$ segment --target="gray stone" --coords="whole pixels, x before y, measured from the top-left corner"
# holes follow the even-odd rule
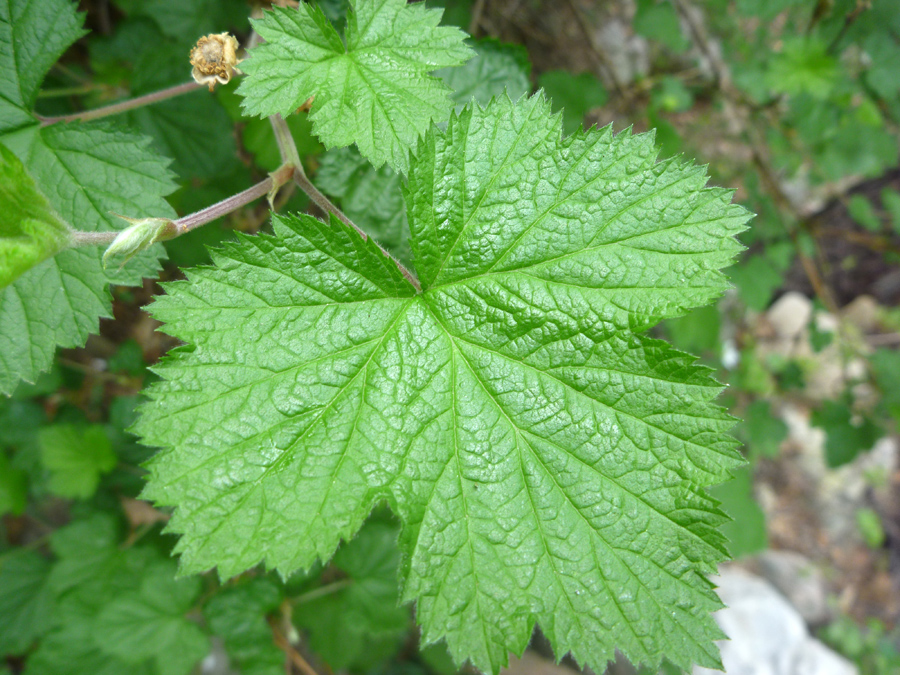
[[[718,642],[726,674],[734,675],[859,675],[854,665],[810,636],[801,616],[773,586],[763,579],[737,569],[727,568],[713,581],[719,585],[718,593],[727,607],[715,614],[716,621],[731,640]],[[719,671],[696,667],[693,675],[720,675]]]
[[[827,587],[824,576],[814,563],[804,556],[796,552],[768,550],[756,557],[761,575],[774,585],[799,613],[807,625],[816,626],[822,625],[833,617],[827,601]]]

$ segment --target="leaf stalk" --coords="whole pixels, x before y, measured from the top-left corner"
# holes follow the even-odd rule
[[[131,99],[95,109],[62,116],[48,117],[37,116],[42,127],[63,122],[67,123],[76,121],[85,122],[119,114],[195,91],[203,86],[193,81],[187,82]]]

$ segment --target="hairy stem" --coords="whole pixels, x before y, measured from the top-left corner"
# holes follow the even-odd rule
[[[282,161],[287,165],[293,165],[295,169],[292,179],[322,211],[333,215],[346,225],[356,231],[364,240],[368,240],[368,235],[331,202],[309,179],[305,173],[297,148],[286,122],[280,115],[276,114],[269,117],[275,135]],[[375,242],[381,251],[393,261],[406,279],[420,292],[421,286],[414,274],[393,257],[383,248]]]
[[[284,165],[264,180],[245,190],[199,211],[187,215],[172,222],[178,237],[179,236],[230,213],[247,204],[267,194],[277,182],[284,183],[290,180],[295,168],[289,165]],[[119,236],[119,231],[91,232],[76,231],[72,233],[72,248],[94,245],[109,245]]]
[[[312,201],[324,211],[334,215],[342,222],[353,229],[365,240],[369,239],[368,235],[354,223],[323,194],[313,184],[306,175],[302,167],[298,165],[293,177],[296,184],[309,196]],[[421,285],[415,275],[392,256],[379,244],[375,242],[381,252],[392,260],[406,279],[414,286],[417,291],[421,291]]]
[[[276,114],[269,117],[269,120],[274,132],[280,155],[283,163],[298,167],[302,166],[297,148],[287,124],[280,114]]]
[[[37,116],[42,126],[46,126],[62,122],[79,121],[83,122],[115,115],[134,109],[146,106],[196,90],[204,86],[192,81],[131,99],[92,110],[55,117],[45,117]]]

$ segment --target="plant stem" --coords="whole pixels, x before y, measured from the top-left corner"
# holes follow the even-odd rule
[[[179,236],[230,213],[268,193],[277,182],[283,183],[289,181],[295,169],[289,165],[284,165],[266,179],[241,192],[203,209],[173,221],[174,228]],[[93,245],[110,245],[120,233],[116,231],[94,232],[76,231],[72,233],[72,248]]]
[[[346,225],[352,228],[364,240],[369,240],[368,235],[354,223],[341,211],[322,193],[316,188],[306,175],[302,166],[298,165],[293,177],[296,184],[309,196],[312,201],[324,211],[333,215]],[[421,291],[421,285],[415,275],[392,256],[378,243],[374,242],[381,252],[392,260],[406,279],[412,284],[417,291]]]
[[[353,579],[343,579],[338,581],[328,584],[302,594],[294,598],[294,604],[299,605],[337,592],[352,585]]]
[[[117,103],[92,110],[56,117],[45,117],[37,116],[42,126],[46,126],[62,122],[79,121],[83,122],[119,114],[137,108],[142,107],[197,90],[203,86],[193,81],[183,83],[155,92]]]
[[[218,218],[228,214],[268,193],[276,183],[282,184],[290,179],[295,167],[288,165],[283,165],[266,179],[243,191],[206,208],[177,220],[175,222],[179,235],[183,234]]]
[[[364,240],[369,239],[368,235],[331,202],[306,176],[295,142],[285,121],[280,115],[276,114],[269,117],[276,139],[282,160],[285,164],[294,166],[293,180],[322,211],[333,215],[346,225],[354,230]],[[415,287],[417,291],[421,291],[421,286],[414,274],[388,253],[385,249],[375,242],[379,249],[394,262],[405,278]]]
[[[276,113],[268,118],[273,129],[278,147],[283,163],[290,164],[295,167],[300,167],[301,163],[298,150],[286,122],[281,115]]]

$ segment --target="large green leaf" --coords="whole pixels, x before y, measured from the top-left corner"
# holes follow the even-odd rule
[[[31,113],[42,81],[47,72],[69,45],[85,33],[82,27],[82,16],[76,12],[76,4],[67,0],[0,0],[0,134],[32,124],[36,121]]]
[[[377,248],[335,220],[329,226],[310,217],[274,217],[275,236],[244,237],[214,254],[215,267],[194,269],[154,304],[153,314],[189,346],[175,350],[163,363],[137,426],[146,443],[164,448],[151,463],[146,497],[177,508],[169,529],[178,533],[184,573],[216,567],[227,578],[263,561],[284,575],[331,556],[341,539],[351,539],[375,504],[386,499],[400,519],[402,600],[415,600],[425,644],[444,637],[454,658],[494,672],[527,644],[536,621],[557,650],[599,670],[618,648],[633,661],[719,664],[714,640],[722,636],[708,614],[721,605],[704,576],[726,557],[722,514],[704,488],[723,481],[742,460],[728,431],[733,420],[711,402],[721,388],[692,358],[636,331],[716,298],[728,285],[718,268],[729,264],[741,247],[732,239],[749,218],[724,189],[706,188],[704,170],[672,160],[656,164],[652,136],[592,130],[561,140],[560,123],[540,96],[514,103],[504,96],[486,108],[468,108],[443,131],[432,127],[412,164],[406,194],[417,271],[424,290],[419,293]]]
[[[241,68],[247,73],[238,90],[245,98],[243,105],[247,114],[265,116],[277,113],[287,116],[314,95],[310,116],[315,132],[327,148],[341,147],[356,143],[361,153],[377,167],[387,162],[396,170],[406,172],[409,152],[431,120],[445,120],[451,107],[448,88],[428,71],[462,64],[472,53],[463,41],[464,34],[454,27],[438,26],[442,11],[426,9],[423,2],[409,5],[403,0],[354,0],[351,5],[344,42],[319,7],[302,2],[297,9],[274,8],[252,24],[266,42],[253,49]]]

